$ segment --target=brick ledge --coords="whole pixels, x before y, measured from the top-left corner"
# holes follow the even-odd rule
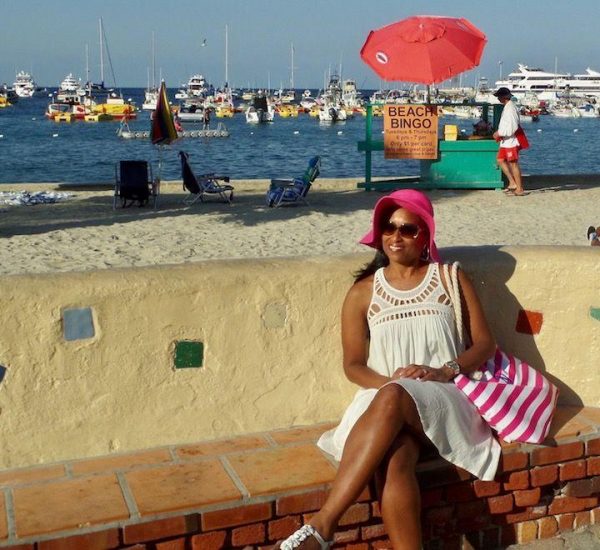
[[[129,547],[168,550],[267,547],[303,523],[322,504],[335,471],[331,460],[315,447],[316,438],[332,424],[319,425],[247,435],[231,439],[155,449],[135,453],[64,462],[43,467],[0,471],[0,547],[23,550],[102,549]],[[561,407],[557,411],[551,432],[544,445],[503,444],[502,467],[494,482],[483,482],[439,458],[419,463],[418,473],[423,495],[423,525],[426,548],[459,548],[466,543],[491,549],[545,538],[600,521],[600,408]],[[386,539],[373,489],[369,487],[343,518],[336,536],[336,548],[386,548]]]

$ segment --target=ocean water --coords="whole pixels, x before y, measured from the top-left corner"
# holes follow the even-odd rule
[[[196,172],[214,171],[239,179],[283,177],[302,173],[309,158],[314,155],[322,155],[322,177],[364,177],[364,153],[357,152],[357,141],[365,139],[365,118],[361,115],[337,124],[324,124],[304,113],[295,118],[276,118],[273,124],[248,125],[242,112],[231,118],[219,119],[212,115],[211,127],[222,121],[230,133],[230,137],[214,139],[186,138],[162,149],[162,179],[180,179],[179,150],[187,151]],[[156,169],[159,157],[159,150],[147,140],[123,140],[117,136],[118,122],[88,123],[79,121],[68,124],[49,121],[43,116],[50,98],[43,96],[21,100],[13,106],[0,111],[0,183],[46,182],[86,183],[113,182],[116,162],[123,159],[148,159]],[[522,155],[522,170],[528,174],[581,174],[598,172],[600,147],[600,118],[563,119],[544,115],[539,122],[523,124],[532,147]],[[373,153],[373,176],[398,176],[419,174],[419,161],[407,160],[400,161],[384,160],[383,153]],[[137,120],[129,122],[131,130],[150,130],[150,120],[148,111],[139,111]],[[439,120],[443,123],[457,124],[469,134],[474,121],[447,117]],[[141,105],[143,98],[143,89],[123,89],[123,95]],[[381,135],[383,123],[381,118],[374,118],[373,136]],[[184,123],[184,129],[200,129],[198,124]],[[168,93],[173,98],[174,89]]]

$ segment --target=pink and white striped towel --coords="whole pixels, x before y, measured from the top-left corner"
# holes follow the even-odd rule
[[[540,373],[526,363],[497,349],[494,357],[488,360],[480,369],[482,376],[478,381],[461,374],[455,377],[454,382],[477,408],[480,414],[502,439],[508,442],[516,441],[530,443],[541,443],[547,435],[555,408],[559,389],[549,381]]]

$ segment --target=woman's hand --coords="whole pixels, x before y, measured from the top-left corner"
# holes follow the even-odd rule
[[[392,380],[403,378],[408,378],[422,381],[426,381],[449,382],[453,378],[448,376],[444,369],[439,369],[424,365],[419,365],[411,364],[406,367],[397,369],[392,376]]]

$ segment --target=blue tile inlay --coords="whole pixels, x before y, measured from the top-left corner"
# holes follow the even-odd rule
[[[590,316],[594,319],[600,321],[600,308],[590,307]]]
[[[83,308],[64,309],[62,313],[63,317],[63,321],[64,339],[68,341],[83,339],[93,338],[95,334],[92,312],[91,308],[87,307]]]
[[[0,365],[0,383],[2,382],[5,376],[6,372],[7,369],[4,366]]]

